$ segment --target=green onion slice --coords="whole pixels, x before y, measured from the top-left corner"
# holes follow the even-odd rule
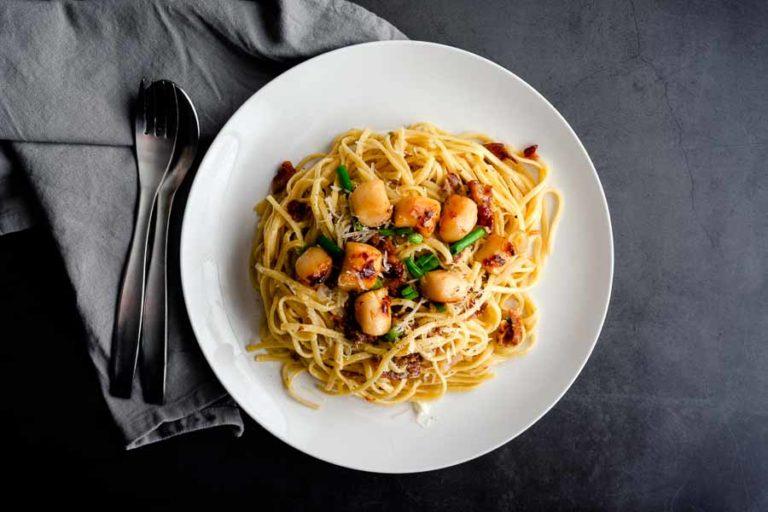
[[[456,254],[462,251],[474,243],[482,237],[486,236],[487,232],[484,227],[478,227],[461,239],[453,244],[450,248],[452,254]]]
[[[408,270],[414,278],[418,278],[423,277],[424,273],[420,267],[416,263],[413,259],[413,257],[409,257],[405,259],[405,264]]]
[[[353,192],[353,187],[351,179],[347,169],[345,165],[338,165],[337,172],[342,188],[348,192]]]
[[[320,235],[317,240],[317,243],[333,257],[339,257],[343,255],[344,251],[333,241],[329,238],[324,235]]]

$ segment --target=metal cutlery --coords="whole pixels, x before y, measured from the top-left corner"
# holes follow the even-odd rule
[[[143,79],[140,86],[134,125],[136,158],[138,166],[139,194],[135,223],[128,256],[121,285],[113,335],[110,366],[110,393],[115,397],[130,398],[139,348],[145,285],[145,274],[149,223],[160,185],[171,163],[177,138],[178,112],[176,89],[171,82],[163,80],[154,82],[148,87]]]
[[[199,126],[197,114],[191,101],[185,92],[174,84],[178,99],[179,121],[179,129],[176,141],[174,164],[164,177],[157,194],[155,210],[154,233],[151,255],[147,274],[142,323],[140,375],[145,402],[160,404],[164,403],[167,359],[168,335],[167,245],[170,220],[175,193],[181,185],[196,156],[199,136]]]

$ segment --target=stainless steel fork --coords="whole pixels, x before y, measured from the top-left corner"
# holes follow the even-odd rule
[[[148,86],[143,79],[140,87],[134,126],[136,155],[139,179],[139,197],[133,234],[121,285],[112,342],[110,372],[110,393],[115,397],[129,398],[131,394],[139,347],[145,280],[149,224],[160,184],[171,163],[177,136],[178,118],[178,106],[175,87],[171,82],[163,80],[154,82]]]
[[[155,210],[154,233],[150,262],[146,280],[146,290],[142,324],[141,361],[139,368],[144,398],[147,403],[163,404],[165,399],[166,376],[168,341],[168,299],[167,266],[168,234],[174,197],[194,161],[197,152],[199,135],[199,122],[194,106],[189,97],[180,87],[176,86],[179,111],[179,126],[173,167],[169,169],[158,191]]]

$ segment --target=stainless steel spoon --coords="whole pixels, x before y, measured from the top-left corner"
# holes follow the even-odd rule
[[[174,84],[177,94],[179,110],[179,129],[176,145],[174,166],[165,176],[157,195],[155,228],[144,302],[144,315],[142,325],[141,360],[140,373],[145,402],[157,404],[164,404],[167,360],[168,334],[167,246],[168,232],[174,196],[192,165],[196,156],[199,138],[199,124],[197,114],[189,97],[181,88]]]
[[[134,125],[135,135],[135,149],[138,169],[139,193],[135,223],[128,256],[124,271],[118,300],[110,359],[110,393],[116,397],[127,398],[131,396],[139,346],[145,285],[145,275],[149,228],[152,210],[159,187],[172,162],[178,125],[177,93],[171,82],[165,80],[155,81],[149,86],[141,80]]]

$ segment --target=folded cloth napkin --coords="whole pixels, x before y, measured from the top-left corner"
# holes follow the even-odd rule
[[[220,425],[230,426],[239,435],[244,427],[238,409],[212,374],[195,343],[180,295],[171,297],[167,391],[167,404],[159,407],[143,404],[137,382],[131,400],[115,399],[108,394],[108,363],[118,287],[132,230],[138,176],[132,151],[132,124],[129,113],[141,77],[172,79],[188,92],[200,114],[201,140],[205,145],[240,104],[270,79],[300,60],[337,47],[374,40],[405,38],[397,29],[359,6],[339,0],[194,1],[106,1],[86,2],[3,2],[0,6],[0,126],[0,234],[30,226],[23,193],[30,190],[61,251],[87,334],[90,354],[97,369],[105,399],[130,449],[189,431]],[[178,268],[170,270],[171,291],[179,293]],[[181,208],[176,204],[175,220],[179,220]],[[178,236],[178,222],[170,233]]]

